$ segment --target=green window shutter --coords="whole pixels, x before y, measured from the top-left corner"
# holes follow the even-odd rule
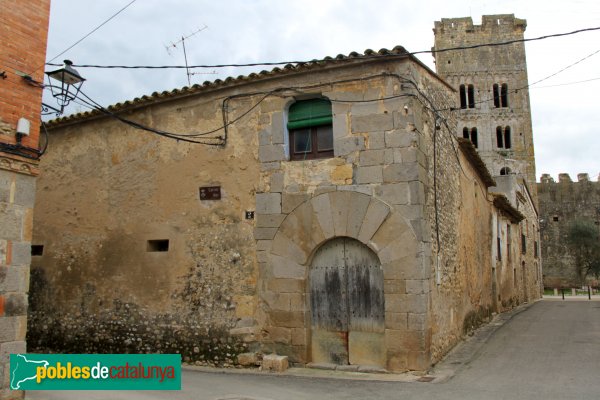
[[[288,120],[287,129],[296,129],[331,124],[332,120],[331,101],[324,99],[312,99],[310,100],[298,101],[291,106],[289,110]]]

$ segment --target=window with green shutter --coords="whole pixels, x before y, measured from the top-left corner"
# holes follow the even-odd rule
[[[333,157],[333,149],[332,110],[330,101],[322,98],[298,101],[290,106],[289,110],[287,127],[289,132],[290,154],[291,160],[298,160]]]

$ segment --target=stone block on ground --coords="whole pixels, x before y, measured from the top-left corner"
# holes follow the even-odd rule
[[[250,367],[259,365],[259,361],[258,356],[256,353],[242,353],[237,356],[237,361],[239,365],[246,367]]]
[[[262,363],[262,367],[264,371],[279,372],[283,372],[287,370],[289,366],[288,360],[288,356],[281,356],[274,354],[264,355]]]

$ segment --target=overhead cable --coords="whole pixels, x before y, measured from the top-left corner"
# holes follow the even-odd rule
[[[304,60],[267,62],[262,62],[238,64],[229,64],[195,65],[188,66],[182,65],[165,65],[161,66],[139,65],[105,65],[83,64],[74,64],[73,66],[79,68],[123,69],[182,69],[187,68],[191,69],[202,68],[220,68],[237,67],[270,66],[293,64],[306,64],[311,63],[335,61],[335,59],[329,58],[324,59]],[[599,27],[586,28],[564,33],[551,34],[533,38],[518,39],[493,43],[485,43],[468,46],[460,46],[442,49],[432,50],[426,50],[396,54],[360,55],[359,59],[370,59],[392,57],[396,57],[404,55],[431,54],[441,53],[451,51],[464,50],[485,47],[501,46],[524,42],[537,41],[552,38],[567,36],[585,32],[600,30],[600,26]],[[46,65],[55,66],[63,65],[49,62]]]

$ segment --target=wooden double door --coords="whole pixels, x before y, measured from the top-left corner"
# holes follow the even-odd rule
[[[365,365],[385,367],[386,355],[384,337],[385,318],[384,307],[383,271],[377,255],[361,242],[350,238],[335,238],[324,244],[317,250],[312,262],[309,276],[311,313],[311,345],[312,363],[323,363]]]

